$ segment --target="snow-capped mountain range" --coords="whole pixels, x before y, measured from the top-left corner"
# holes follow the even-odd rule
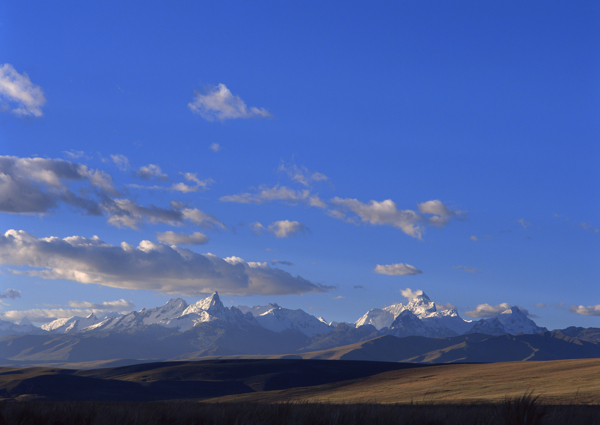
[[[78,333],[93,333],[129,329],[153,325],[169,328],[179,332],[185,332],[203,323],[211,322],[222,323],[243,328],[259,326],[275,332],[294,330],[300,332],[308,337],[331,332],[335,329],[334,325],[300,310],[287,309],[273,303],[262,306],[249,307],[245,306],[225,307],[216,293],[189,306],[182,298],[171,299],[163,306],[151,309],[144,309],[120,315],[113,314],[101,319],[92,314],[86,317],[76,317],[57,319],[38,328],[25,319],[18,324],[0,320],[0,336],[31,333],[50,333],[55,334]],[[546,332],[546,328],[539,327],[522,311],[517,307],[510,308],[495,317],[473,321],[463,320],[455,309],[437,310],[436,305],[425,293],[413,297],[407,304],[398,303],[379,309],[371,309],[350,326],[358,328],[364,326],[374,327],[382,334],[398,336],[448,337],[472,333],[495,335],[524,333],[531,334]]]

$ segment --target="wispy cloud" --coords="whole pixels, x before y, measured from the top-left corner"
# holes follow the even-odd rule
[[[19,74],[11,64],[5,64],[0,67],[0,110],[5,109],[9,109],[16,115],[42,117],[42,108],[46,101],[40,86],[33,84],[26,73]]]
[[[592,233],[598,233],[599,231],[600,230],[596,227],[590,224],[585,222],[580,222],[582,223],[578,223],[577,225],[588,231]]]
[[[106,301],[101,303],[97,303],[82,301],[69,301],[69,306],[73,308],[81,309],[85,309],[103,311],[130,311],[135,309],[135,303],[121,299],[120,300],[110,301]]]
[[[483,272],[479,269],[473,268],[471,268],[467,266],[459,265],[461,266],[453,266],[450,268],[454,269],[458,269],[463,270],[469,273],[479,273]]]
[[[293,263],[292,263],[288,261],[277,260],[273,260],[272,259],[271,264],[276,265],[278,264],[286,266],[293,266]]]
[[[298,167],[296,164],[286,165],[284,161],[282,160],[279,165],[278,170],[280,172],[285,172],[291,180],[295,181],[305,186],[309,186],[313,182],[327,181],[329,180],[327,176],[321,173],[317,172],[311,172],[305,167]]]
[[[189,235],[182,233],[176,233],[172,231],[161,232],[157,233],[157,239],[162,242],[172,245],[199,245],[206,244],[209,240],[208,236],[199,232],[195,232]]]
[[[92,313],[101,315],[107,312],[121,312],[134,310],[135,306],[133,302],[120,299],[120,300],[97,303],[81,301],[69,301],[70,308],[50,308],[46,309],[14,310],[0,313],[0,319],[11,321],[17,323],[25,318],[33,322],[42,323],[47,323],[59,319],[66,319],[75,316],[82,317],[86,317]]]
[[[319,199],[317,195],[312,195],[309,190],[296,190],[283,186],[276,185],[272,187],[262,186],[255,192],[253,193],[248,192],[235,195],[224,196],[218,199],[222,202],[249,203],[263,204],[263,203],[275,201],[283,201],[292,204],[306,204],[313,206],[321,207],[325,204]]]
[[[530,225],[531,227],[531,222],[524,220],[526,219],[521,218],[516,221],[525,229],[527,229]]]
[[[69,158],[74,159],[80,158],[84,156],[85,153],[82,151],[77,151],[71,150],[69,151],[63,151]]]
[[[332,287],[313,283],[299,276],[295,277],[283,270],[271,267],[266,263],[248,262],[238,257],[221,258],[211,254],[198,254],[188,249],[144,240],[136,247],[124,242],[119,246],[108,245],[97,237],[89,238],[78,236],[63,238],[56,237],[38,238],[24,231],[10,230],[0,237],[0,264],[27,267],[29,269],[8,270],[15,274],[23,274],[48,279],[64,279],[86,284],[95,284],[124,289],[139,289],[195,296],[216,291],[228,295],[273,295],[296,294],[311,292],[325,292]]]
[[[193,101],[187,104],[191,111],[198,114],[209,121],[245,118],[271,118],[272,116],[265,108],[247,107],[245,103],[239,96],[233,95],[229,89],[222,83],[217,86],[209,86],[205,88],[204,93],[195,90]]]
[[[413,266],[408,264],[398,263],[397,264],[385,265],[377,265],[373,271],[374,272],[380,274],[391,275],[395,276],[406,275],[412,275],[421,274],[422,272]]]
[[[218,143],[212,143],[209,148],[211,150],[214,152],[219,152],[221,149],[221,145]]]
[[[125,171],[129,169],[130,167],[129,161],[127,157],[123,155],[119,154],[114,154],[116,155],[110,155],[111,159],[117,166],[120,170]]]
[[[135,175],[144,180],[149,180],[154,178],[159,181],[163,181],[168,180],[168,176],[162,172],[160,166],[153,164],[149,164],[146,166],[142,166],[139,170],[135,171]]]

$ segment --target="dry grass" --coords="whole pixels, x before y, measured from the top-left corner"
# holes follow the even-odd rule
[[[496,405],[460,405],[384,404],[277,403],[273,404],[247,403],[203,403],[181,402],[127,403],[22,401],[0,403],[0,424],[98,425],[109,424],[148,425],[209,424],[214,425],[237,424],[336,425],[393,424],[418,425],[550,425],[561,424],[596,425],[600,416],[600,406],[551,406],[539,405],[536,398],[528,394]]]
[[[242,395],[221,397],[214,401],[277,402],[293,401],[298,402],[359,403],[367,402],[376,404],[393,403],[422,403],[426,404],[449,403],[501,403],[506,397],[515,398],[532,391],[539,396],[538,404],[600,404],[600,358],[587,360],[568,360],[541,362],[513,362],[489,364],[465,364],[443,365],[392,371],[360,379],[311,387],[293,388],[277,391],[251,393]]]

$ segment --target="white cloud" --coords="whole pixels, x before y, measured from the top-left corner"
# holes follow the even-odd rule
[[[214,152],[219,152],[221,149],[221,147],[219,143],[212,143],[209,148],[210,149]]]
[[[401,275],[413,275],[420,274],[423,272],[411,265],[400,263],[396,264],[388,265],[377,265],[373,271],[374,272],[379,274],[392,275],[396,276]]]
[[[361,222],[367,222],[374,225],[389,225],[399,228],[408,235],[421,239],[422,229],[417,223],[423,218],[418,214],[411,210],[398,210],[396,203],[389,199],[379,202],[371,200],[369,204],[362,203],[356,199],[344,199],[336,197],[331,200],[332,204],[357,215]]]
[[[471,268],[467,266],[459,265],[461,266],[453,266],[450,268],[455,269],[460,269],[465,271],[469,273],[481,273],[481,270],[479,269]]]
[[[408,235],[421,240],[424,228],[419,224],[423,222],[441,227],[448,223],[452,218],[463,218],[467,212],[450,209],[439,200],[433,200],[418,204],[419,213],[412,210],[399,210],[396,203],[390,199],[379,202],[372,200],[367,204],[355,199],[334,197],[330,202],[337,208],[328,210],[328,215],[348,222],[359,223],[369,223],[375,225],[390,225],[400,229]],[[348,217],[346,213],[354,213],[355,217]],[[423,214],[432,215],[428,218]]]
[[[464,315],[475,318],[485,318],[494,317],[502,313],[507,310],[512,309],[510,308],[514,307],[507,303],[502,303],[496,306],[492,306],[486,303],[485,304],[481,304],[476,307],[475,310],[467,311]],[[527,310],[519,309],[525,312]]]
[[[136,247],[124,242],[119,247],[102,242],[98,237],[89,238],[74,236],[62,239],[57,237],[37,238],[24,231],[10,230],[0,237],[0,265],[25,266],[29,269],[9,270],[13,274],[23,274],[48,279],[64,279],[86,284],[95,284],[124,289],[139,289],[195,296],[217,291],[227,295],[273,295],[296,294],[311,292],[325,292],[329,287],[311,282],[298,276],[294,277],[281,269],[273,269],[265,263],[248,262],[238,257],[221,258],[211,254],[198,254],[188,249],[144,240]]]
[[[305,167],[299,167],[295,164],[290,165],[286,165],[282,160],[279,166],[278,171],[286,173],[290,179],[299,183],[305,186],[309,186],[313,182],[323,181],[327,181],[328,177],[322,173],[316,172],[311,172]]]
[[[6,107],[14,113],[18,115],[31,115],[37,117],[43,116],[41,107],[45,104],[46,100],[40,87],[32,83],[26,73],[19,74],[11,64],[5,64],[0,67],[0,101],[7,103]]]
[[[129,169],[130,167],[129,161],[127,157],[123,155],[119,154],[114,154],[116,155],[110,155],[110,156],[112,160],[117,166],[120,170],[125,171]]]
[[[474,241],[478,241],[479,240],[477,236],[474,235],[469,238]]]
[[[238,96],[234,96],[228,88],[223,83],[216,86],[210,86],[206,88],[204,94],[195,90],[193,102],[188,103],[188,107],[193,111],[209,121],[243,118],[269,118],[273,116],[264,108],[252,107],[248,108],[243,100]]]
[[[97,310],[102,311],[130,311],[135,309],[135,303],[121,299],[114,301],[107,301],[100,303],[85,302],[75,301],[69,301],[69,306],[73,308],[82,309],[87,309],[95,311]]]
[[[208,236],[199,232],[195,232],[190,235],[182,233],[176,233],[172,231],[165,231],[167,232],[157,233],[157,239],[162,242],[172,245],[199,245],[206,244],[209,240]]]
[[[8,298],[12,299],[21,298],[21,291],[8,288],[10,289],[6,289],[4,293],[0,293],[0,299],[4,299]]]
[[[293,266],[293,263],[289,262],[290,261],[273,260],[272,259],[271,264],[275,265],[278,264],[286,266]]]
[[[594,306],[572,305],[571,305],[569,310],[572,314],[576,314],[588,316],[600,316],[600,304]]]
[[[283,221],[277,221],[273,223],[268,226],[268,231],[272,233],[279,238],[283,238],[288,237],[295,234],[299,232],[303,232],[307,229],[304,225],[297,221],[281,220]]]
[[[409,300],[416,298],[423,295],[425,293],[421,290],[417,290],[413,291],[410,287],[400,291],[403,297],[407,298]]]
[[[456,210],[451,210],[439,200],[432,200],[418,204],[419,213],[423,214],[432,215],[426,220],[431,224],[440,227],[444,226],[453,218],[461,217],[465,215],[465,212]]]
[[[154,178],[160,181],[168,180],[168,176],[162,172],[160,166],[153,164],[148,164],[147,166],[143,166],[137,171],[135,173],[138,177],[144,180],[148,180]]]

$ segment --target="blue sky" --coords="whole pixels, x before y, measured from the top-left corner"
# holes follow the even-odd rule
[[[2,247],[0,271],[0,318],[17,321],[26,316],[39,322],[95,309],[105,311],[157,306],[178,295],[192,302],[216,288],[228,305],[275,302],[333,320],[354,321],[369,309],[404,300],[401,289],[421,289],[439,304],[454,304],[465,319],[480,305],[508,303],[526,308],[541,327],[600,326],[600,200],[599,136],[600,6],[595,2],[329,2],[176,2],[155,2],[143,7],[133,2],[24,2],[0,4],[0,112]]]

